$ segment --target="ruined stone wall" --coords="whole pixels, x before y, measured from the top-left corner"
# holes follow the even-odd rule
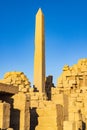
[[[65,106],[67,106],[67,111],[68,109],[67,116],[68,116],[67,120],[64,120],[63,123],[63,130],[68,130],[66,129],[73,130],[86,130],[87,128],[87,102],[86,104],[87,100],[87,59],[83,59],[79,60],[77,64],[76,64],[71,67],[70,67],[67,65],[64,66],[63,71],[59,78],[58,79],[57,88],[53,88],[52,91],[52,99],[54,102],[56,98],[60,100],[59,96],[60,94],[64,94],[68,96],[68,104],[65,101],[65,97],[62,101],[64,101],[65,103]],[[59,102],[60,101],[55,101],[57,102]]]
[[[36,109],[36,110],[38,114],[38,125],[37,125],[35,130],[41,130],[39,129],[44,130],[46,129],[47,130],[54,130],[52,129],[57,130],[62,130],[62,126],[63,124],[62,119],[63,115],[62,106],[60,105],[56,105],[52,102],[47,102],[49,101],[45,102],[44,102],[42,107],[40,104],[40,107]]]
[[[2,79],[1,78],[0,83],[2,83],[15,86],[19,88],[19,91],[27,93],[25,92],[29,92],[30,84],[29,80],[28,79],[24,74],[23,72],[8,72],[4,75],[4,79]]]
[[[71,67],[70,67],[67,65],[64,66],[63,71],[59,78],[58,77],[58,81],[57,86],[60,93],[64,92],[65,93],[69,95],[71,93],[77,93],[78,91],[81,92],[86,92],[87,90],[87,59],[80,59],[77,64],[76,64]]]
[[[9,72],[4,75],[4,79],[0,80],[0,81],[2,84],[2,90],[3,88],[3,84],[5,88],[6,87],[7,87],[8,91],[1,91],[0,95],[0,99],[2,102],[0,106],[0,114],[2,111],[3,115],[0,115],[1,125],[0,127],[5,130],[29,130],[30,128],[30,109],[29,111],[30,104],[30,100],[28,95],[26,94],[29,93],[30,85],[30,83],[27,78],[24,74],[23,72]],[[10,107],[8,111],[8,113],[6,108],[6,106],[4,111],[4,104],[8,104]],[[10,91],[14,90],[16,89],[19,90],[15,93],[14,93]],[[11,89],[11,85],[12,86],[12,90],[8,90],[10,89]],[[6,103],[3,102],[5,101]],[[8,124],[8,128],[7,126]],[[14,89],[13,88],[14,86]]]
[[[13,96],[8,94],[7,96],[3,95],[3,92],[0,96],[0,99],[4,102],[5,100],[9,106],[10,104],[10,109],[7,111],[10,111],[10,118],[9,116],[9,112],[7,116],[8,116],[8,122],[10,123],[4,123],[6,124],[2,126],[8,130],[12,129],[17,130],[44,130],[44,129],[49,130],[86,130],[87,128],[87,77],[87,59],[82,59],[78,61],[78,63],[71,67],[67,65],[64,66],[63,71],[61,75],[58,79],[57,88],[53,87],[52,80],[49,76],[47,81],[46,79],[46,94],[41,92],[37,92],[35,88],[30,88],[30,83],[25,75],[21,72],[14,72],[6,73],[4,77],[4,79],[0,80],[0,82],[6,84],[15,86],[19,88],[19,89],[18,93],[13,95]],[[2,118],[2,115],[0,115],[0,121],[3,122],[7,121],[7,118]],[[50,99],[47,98],[47,93],[50,94]],[[3,110],[1,106],[0,107],[1,114],[3,112]],[[4,105],[1,102],[2,106]],[[6,114],[5,111],[4,114]],[[5,125],[7,124],[8,126]]]

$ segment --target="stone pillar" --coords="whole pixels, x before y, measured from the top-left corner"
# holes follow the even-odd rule
[[[9,104],[5,102],[0,102],[0,129],[5,129],[9,128],[10,122],[10,104]]]
[[[11,126],[14,130],[16,129],[21,130],[29,130],[30,126],[30,120],[29,105],[29,97],[27,97],[27,95],[21,92],[17,94],[12,97],[13,99],[14,104],[13,105],[13,111],[12,109],[13,113],[12,116],[13,116],[12,120],[10,121],[12,121]]]
[[[41,92],[45,92],[45,44],[44,29],[44,17],[42,12],[41,9],[39,9],[36,15],[36,20],[35,35],[35,47],[34,62],[34,83],[35,89],[36,87],[38,91]]]

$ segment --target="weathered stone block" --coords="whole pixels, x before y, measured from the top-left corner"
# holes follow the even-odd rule
[[[57,125],[56,127],[52,127],[46,126],[47,127],[42,126],[44,127],[40,126],[38,126],[34,129],[37,130],[61,130],[63,129],[58,129]]]
[[[7,128],[9,129],[5,129],[8,130],[15,130],[12,128]]]
[[[0,127],[1,129],[5,129],[9,128],[10,122],[10,104],[9,104],[5,102],[4,103],[0,103]]]
[[[78,113],[74,113],[75,121],[81,121],[82,120],[82,116],[81,113],[77,112]]]
[[[75,122],[73,121],[64,121],[63,126],[63,130],[75,130]]]

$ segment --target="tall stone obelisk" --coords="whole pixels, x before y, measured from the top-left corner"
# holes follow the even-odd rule
[[[41,9],[39,9],[36,15],[36,19],[35,32],[35,47],[34,62],[34,85],[37,89],[39,92],[45,92],[45,43],[44,28],[44,16]]]

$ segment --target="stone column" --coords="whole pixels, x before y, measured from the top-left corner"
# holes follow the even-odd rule
[[[29,104],[29,99],[26,94],[25,94],[21,92],[17,94],[15,94],[12,98],[14,103],[13,106],[13,111],[12,109],[13,113],[12,116],[13,116],[12,120],[11,127],[15,129],[14,130],[18,129],[19,130],[29,130],[30,126],[30,119]]]
[[[36,87],[38,91],[41,92],[45,92],[45,44],[44,29],[44,17],[41,9],[39,9],[36,15],[36,19],[35,32],[35,47],[34,62],[34,83],[35,89]]]
[[[10,122],[10,104],[5,102],[0,102],[0,129],[5,129],[9,128]]]

